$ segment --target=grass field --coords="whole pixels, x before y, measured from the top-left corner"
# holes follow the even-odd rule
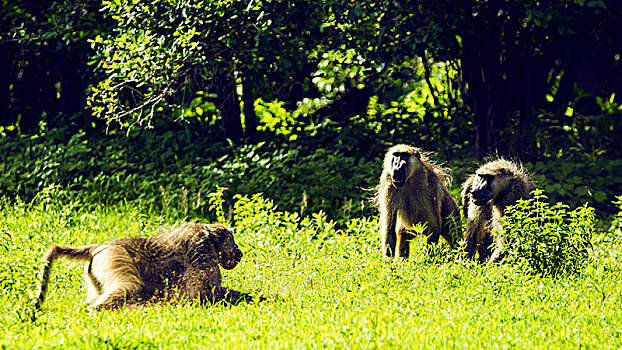
[[[172,223],[175,219],[152,213],[145,214],[132,205],[86,208],[79,203],[57,205],[52,195],[42,195],[30,203],[0,202],[0,311],[0,348],[13,349],[45,348],[81,349],[222,348],[505,348],[622,348],[622,246],[619,229],[602,230],[594,235],[590,261],[581,274],[552,279],[526,273],[510,265],[484,266],[454,263],[454,254],[445,246],[429,249],[418,239],[410,260],[380,258],[376,219],[354,219],[340,230],[321,213],[302,218],[296,214],[277,212],[269,201],[258,196],[239,198],[233,214],[236,239],[246,256],[235,269],[223,272],[223,286],[267,297],[272,301],[256,304],[202,306],[193,304],[165,304],[129,311],[86,313],[81,265],[62,260],[54,266],[48,298],[38,319],[32,321],[29,295],[35,288],[40,256],[50,243],[85,244],[129,236],[148,236],[159,226]]]

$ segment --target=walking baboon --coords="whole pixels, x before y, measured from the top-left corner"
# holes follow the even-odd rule
[[[117,239],[101,244],[96,244],[74,247],[52,244],[43,257],[44,265],[41,272],[41,282],[36,297],[37,309],[43,303],[48,285],[51,266],[59,256],[86,262],[84,278],[87,286],[87,303],[90,309],[114,309],[125,305],[130,307],[146,302],[175,299],[181,297],[191,300],[198,299],[202,302],[208,301],[212,302],[223,301],[234,304],[240,301],[249,301],[253,299],[250,295],[225,288],[221,286],[222,279],[219,264],[226,269],[233,269],[241,259],[243,255],[235,242],[231,231],[221,224],[188,223],[176,226],[164,231],[154,238],[133,238]]]
[[[477,250],[479,254],[479,261],[493,263],[501,260],[501,248],[503,241],[500,236],[491,255],[491,247],[493,243],[494,230],[502,230],[500,219],[503,215],[506,207],[515,204],[518,199],[528,199],[532,197],[531,192],[536,188],[520,165],[503,159],[499,159],[488,163],[482,166],[473,174],[467,180],[463,185],[461,195],[463,213],[466,219],[465,236],[466,245],[465,250],[467,259],[471,259]]]
[[[418,223],[427,223],[427,243],[438,242],[440,236],[444,237],[449,243],[453,247],[459,234],[456,224],[459,217],[459,210],[456,202],[445,186],[450,180],[450,176],[439,166],[434,164],[417,148],[406,145],[397,145],[390,148],[385,154],[382,173],[376,191],[375,201],[380,211],[380,228],[382,243],[382,252],[383,256],[408,257],[409,251],[409,241],[412,237],[407,229]]]

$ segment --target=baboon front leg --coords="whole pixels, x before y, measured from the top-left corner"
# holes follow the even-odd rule
[[[181,281],[181,292],[189,300],[199,299],[203,303],[207,302],[214,303],[221,301],[231,304],[236,304],[242,301],[253,301],[254,299],[251,295],[226,288],[220,286],[221,282],[221,275],[218,265],[203,264],[195,267],[190,267],[185,271]],[[265,300],[263,297],[259,300]]]
[[[249,294],[237,291],[224,287],[214,287],[211,291],[211,293],[206,294],[206,298],[212,303],[223,301],[229,304],[235,305],[241,302],[252,302],[256,299]],[[259,297],[258,300],[259,302],[267,300],[263,297]]]
[[[410,239],[412,239],[412,235],[408,229],[412,226],[412,222],[410,218],[405,210],[400,209],[397,211],[396,226],[396,244],[394,252],[395,257],[409,257],[409,251]]]
[[[381,232],[382,248],[382,252],[385,257],[393,257],[396,250],[397,237],[396,236],[396,221],[395,214],[380,214],[384,217],[381,217]]]
[[[216,262],[210,264],[206,263],[188,267],[183,273],[180,282],[180,294],[191,300],[204,296],[213,286],[220,286],[222,281],[220,269]]]
[[[494,233],[492,239],[494,245],[494,249],[489,259],[488,258],[488,263],[491,264],[499,262],[503,259],[504,255],[503,253],[503,249],[505,245],[505,240],[502,236],[497,233]]]

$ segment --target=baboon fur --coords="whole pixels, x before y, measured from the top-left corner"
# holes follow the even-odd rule
[[[234,304],[240,301],[249,301],[254,300],[250,295],[229,289],[221,286],[222,279],[219,265],[226,269],[233,269],[241,259],[243,255],[235,242],[231,230],[220,224],[188,223],[172,227],[153,238],[131,238],[117,239],[101,244],[96,244],[74,247],[52,244],[42,258],[45,263],[41,272],[39,289],[36,296],[37,308],[41,307],[46,295],[52,265],[57,258],[62,257],[86,262],[84,277],[87,288],[87,303],[90,309],[115,309],[123,306],[132,307],[145,303],[164,300],[197,299],[202,303],[223,301]]]
[[[496,263],[502,259],[501,248],[503,241],[500,236],[495,242],[494,252],[491,248],[493,244],[495,232],[499,232],[502,228],[500,221],[506,207],[514,204],[520,199],[527,199],[532,198],[532,191],[536,188],[521,165],[504,159],[499,159],[487,163],[482,166],[466,180],[462,187],[461,195],[463,215],[466,219],[465,232],[465,251],[467,259],[471,259],[477,250],[480,262]]]
[[[382,254],[387,257],[409,257],[409,241],[412,237],[408,229],[418,223],[427,223],[427,243],[438,242],[440,235],[453,247],[460,233],[456,222],[459,222],[459,210],[456,202],[445,186],[450,182],[451,178],[443,168],[431,162],[421,150],[412,146],[400,144],[392,147],[385,154],[382,173],[376,191],[375,202],[380,212],[380,229],[382,244]]]

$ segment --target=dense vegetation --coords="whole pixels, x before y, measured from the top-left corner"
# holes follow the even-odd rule
[[[211,1],[0,0],[0,306],[1,348],[66,347],[82,348],[259,347],[389,347],[620,347],[622,179],[622,117],[621,2],[601,0],[411,1],[323,0]],[[236,306],[161,305],[134,312],[84,313],[79,266],[61,261],[55,269],[50,297],[42,313],[34,315],[29,294],[34,288],[40,255],[49,243],[82,244],[126,236],[148,236],[159,226],[192,219],[228,222],[246,255],[239,267],[224,274],[224,285],[278,299],[264,304]],[[485,160],[499,156],[521,161],[546,196],[517,204],[506,219],[507,263],[496,267],[453,262],[458,253],[445,245],[425,246],[419,240],[410,260],[389,260],[378,257],[377,212],[368,200],[380,174],[382,152],[395,143],[408,143],[433,152],[431,157],[449,169],[454,177],[450,190],[457,199],[461,183]]]
[[[456,188],[484,156],[499,155],[522,160],[553,202],[562,201],[574,207],[589,201],[600,216],[613,214],[612,198],[622,192],[619,136],[622,131],[620,37],[615,30],[622,19],[620,2],[596,0],[471,2],[457,1],[266,1],[249,3],[236,1],[54,1],[52,7],[32,0],[3,1],[0,13],[0,83],[0,148],[4,156],[0,171],[0,189],[12,198],[18,195],[27,201],[48,185],[59,185],[88,202],[140,201],[168,209],[165,198],[195,196],[194,204],[178,208],[191,215],[208,215],[202,196],[222,185],[233,194],[267,193],[284,210],[326,211],[334,219],[373,214],[365,199],[379,172],[379,159],[387,146],[403,141],[433,152],[454,171]]]

